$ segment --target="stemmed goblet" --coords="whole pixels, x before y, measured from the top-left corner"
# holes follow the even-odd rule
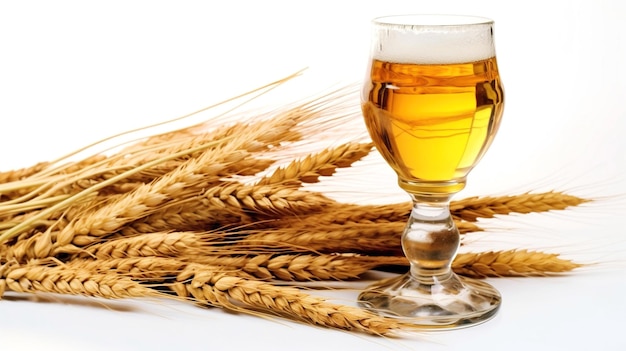
[[[500,293],[485,282],[458,276],[450,269],[460,245],[460,235],[448,208],[451,198],[465,187],[467,175],[487,150],[497,131],[503,110],[504,95],[496,60],[492,20],[480,17],[448,15],[398,15],[374,19],[368,73],[362,89],[362,110],[366,126],[380,154],[397,174],[399,186],[411,196],[413,206],[401,240],[403,250],[410,263],[409,273],[376,283],[359,294],[359,304],[382,314],[410,320],[417,325],[435,329],[463,327],[486,321],[495,315],[501,303]]]

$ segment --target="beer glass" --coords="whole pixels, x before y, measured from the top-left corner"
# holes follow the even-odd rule
[[[467,175],[487,150],[498,128],[503,110],[503,90],[497,66],[493,36],[493,21],[481,17],[445,15],[399,15],[374,19],[369,68],[363,87],[361,98],[364,121],[371,137],[381,155],[397,174],[399,186],[411,196],[413,206],[401,240],[403,251],[410,264],[409,272],[398,277],[376,283],[359,294],[359,305],[382,314],[409,320],[428,329],[457,328],[483,322],[494,316],[500,306],[501,298],[497,290],[484,282],[458,276],[451,271],[451,264],[460,246],[460,236],[449,210],[450,199],[465,187]]]

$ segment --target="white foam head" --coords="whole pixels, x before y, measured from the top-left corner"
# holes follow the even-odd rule
[[[441,15],[401,15],[377,18],[373,21],[374,25],[372,48],[372,58],[383,61],[399,63],[433,64],[467,63],[487,59],[495,56],[495,50],[493,38],[493,21],[487,18],[467,16]]]

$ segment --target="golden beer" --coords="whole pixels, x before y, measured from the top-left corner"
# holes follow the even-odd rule
[[[383,315],[411,320],[422,328],[456,328],[483,322],[494,316],[501,304],[501,297],[498,291],[488,284],[458,276],[452,271],[451,266],[460,245],[460,235],[450,212],[450,201],[465,185],[467,175],[487,150],[497,131],[503,110],[503,91],[496,60],[492,20],[473,16],[439,15],[417,15],[383,16],[374,20],[368,72],[363,87],[361,101],[365,124],[376,147],[397,174],[399,186],[410,195],[413,205],[401,239],[403,251],[411,267],[405,274],[375,283],[359,294],[359,305]]]
[[[458,180],[464,185],[464,179],[489,146],[498,127],[503,110],[503,91],[495,57],[473,62],[448,64],[411,64],[387,62],[376,59],[372,60],[369,81],[364,84],[362,108],[366,125],[374,142],[382,155],[398,174],[400,181],[424,183]]]

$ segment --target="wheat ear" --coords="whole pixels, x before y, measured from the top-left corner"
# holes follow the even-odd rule
[[[292,254],[266,254],[262,253],[243,255],[212,255],[199,252],[197,254],[181,258],[187,261],[209,265],[220,265],[245,272],[259,279],[277,279],[285,281],[343,280],[354,279],[374,268],[387,265],[399,265],[406,264],[406,260],[402,257],[365,256],[352,254],[308,254],[304,253]]]
[[[392,254],[401,252],[400,243],[400,236],[406,224],[405,222],[357,223],[333,224],[328,225],[305,222],[287,227],[271,228],[260,230],[251,230],[249,234],[238,243],[242,245],[263,245],[288,244],[307,248],[315,251],[328,253],[339,252],[346,252],[367,253],[371,252]]]
[[[171,285],[171,289],[181,296],[211,306],[221,307],[234,311],[246,313],[286,317],[296,321],[326,327],[378,335],[387,335],[405,329],[415,329],[415,327],[393,319],[378,316],[358,308],[331,303],[325,299],[307,294],[296,288],[292,287],[278,286],[263,282],[204,270],[202,266],[191,265],[178,274],[177,282]]]
[[[0,184],[18,181],[29,177],[39,172],[49,166],[49,162],[41,162],[27,168],[23,168],[9,171],[0,172]]]
[[[313,183],[318,182],[320,176],[332,176],[337,168],[343,168],[348,167],[368,154],[373,147],[373,143],[345,143],[337,147],[326,149],[318,153],[308,155],[301,159],[292,161],[289,165],[277,169],[270,175],[264,177],[257,182],[257,185],[265,185],[278,184],[287,187],[298,187],[303,183]]]
[[[458,218],[468,221],[475,221],[479,218],[491,218],[498,214],[505,215],[512,213],[523,213],[542,212],[554,210],[561,210],[590,201],[576,196],[570,195],[561,192],[552,191],[541,193],[528,193],[509,196],[489,197],[472,197],[453,202],[450,207],[452,215]]]
[[[129,278],[111,272],[99,273],[82,268],[59,266],[52,266],[35,261],[25,265],[9,264],[3,271],[1,286],[10,291],[28,293],[44,292],[108,298],[154,297],[163,295]]]
[[[312,211],[319,211],[329,204],[335,202],[320,193],[281,187],[274,185],[244,185],[236,183],[213,187],[208,190],[204,195],[213,206],[222,209],[243,209],[243,210],[272,217],[305,213]]]
[[[582,266],[582,265],[569,260],[560,258],[558,254],[546,253],[534,251],[522,250],[506,250],[508,251],[473,253],[464,253],[458,254],[452,265],[453,270],[459,274],[472,277],[535,276],[545,276],[567,272],[571,271]]]
[[[347,167],[367,154],[371,148],[371,144],[346,143],[336,148],[323,150],[324,151],[293,162],[285,168],[279,168],[270,175],[261,179],[254,186],[246,185],[235,182],[214,187],[205,193],[204,197],[188,198],[178,204],[173,204],[131,224],[136,232],[160,231],[168,229],[189,230],[215,228],[233,223],[253,223],[248,214],[254,213],[274,217],[278,214],[283,215],[297,215],[319,211],[333,202],[317,193],[305,192],[295,189],[303,182],[316,182],[319,176],[330,176],[338,167]],[[240,162],[236,165],[244,169],[247,167]],[[240,170],[232,170],[240,173]]]
[[[91,257],[99,259],[136,257],[175,257],[186,251],[200,246],[200,234],[195,232],[159,232],[120,238],[103,242],[89,246],[78,252],[81,257]],[[206,234],[201,237],[206,238]]]

